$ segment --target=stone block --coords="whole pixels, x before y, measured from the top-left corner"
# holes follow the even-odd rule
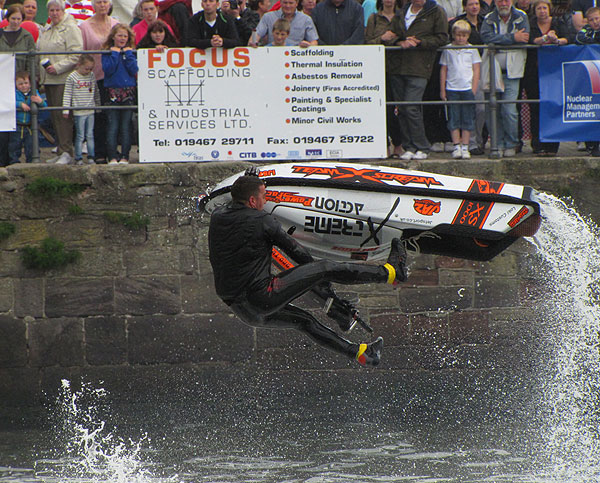
[[[49,236],[47,229],[46,220],[28,220],[26,219],[15,222],[16,228],[15,233],[7,239],[5,243],[8,250],[15,250],[23,248],[26,246],[33,245],[37,246],[43,240]]]
[[[15,279],[14,295],[15,299],[14,308],[14,312],[17,317],[24,317],[28,316],[35,317],[43,317],[44,313],[44,279],[40,278],[33,278],[29,279]]]
[[[375,334],[383,336],[385,343],[385,347],[402,345],[402,347],[411,343],[410,320],[408,316],[398,311],[370,310],[369,324],[373,327]]]
[[[46,281],[45,311],[47,317],[76,316],[103,315],[114,314],[114,299],[113,280],[109,278],[74,279],[51,278]]]
[[[131,314],[135,315],[152,314],[176,314],[181,312],[181,307],[180,284],[179,277],[164,277],[155,276],[151,277],[136,277],[124,278],[115,280],[115,314]]]
[[[92,365],[119,365],[127,362],[127,351],[126,328],[125,319],[120,317],[91,317],[86,319],[84,324],[85,330],[85,350],[87,362]]]
[[[480,264],[478,268],[478,274],[486,276],[515,276],[518,271],[518,257],[516,253],[507,250],[499,254],[491,260]]]
[[[102,246],[104,242],[104,220],[97,216],[83,214],[63,217],[56,223],[49,223],[47,227],[48,235],[64,242],[67,247],[71,249],[75,248],[96,247]],[[63,211],[67,212],[66,207]]]
[[[194,362],[235,362],[248,360],[252,354],[254,334],[253,329],[234,320],[232,316],[226,315],[204,316],[169,316],[156,315],[144,317],[134,317],[128,320],[128,344],[129,364],[183,363]]]
[[[166,248],[162,250],[150,249],[143,247],[137,247],[130,250],[125,250],[123,254],[123,263],[128,277],[142,275],[174,275],[179,273],[179,251],[176,249],[168,249]]]
[[[120,246],[128,245],[133,246],[140,246],[145,244],[148,239],[147,227],[143,227],[138,229],[131,229],[118,222],[112,222],[105,219],[104,222],[103,237],[108,243]],[[117,211],[116,207],[111,210],[110,208],[106,211]]]
[[[24,367],[27,363],[27,353],[26,326],[25,321],[8,316],[0,315],[0,367]]]
[[[438,270],[420,269],[415,270],[410,270],[408,280],[401,286],[435,286],[439,284],[439,275]]]
[[[434,315],[430,316],[426,315],[415,315],[410,317],[411,329],[412,335],[411,340],[414,344],[423,345],[435,345],[447,342],[449,338],[448,317],[447,315]]]
[[[123,258],[121,249],[112,249],[100,245],[96,247],[88,249],[80,249],[81,257],[78,263],[68,266],[69,274],[75,277],[115,277],[124,275]]]
[[[399,307],[405,312],[410,313],[425,312],[443,310],[451,310],[472,308],[473,302],[473,288],[469,286],[449,286],[447,287],[407,288],[399,291]]]
[[[472,271],[465,270],[449,269],[439,269],[439,284],[443,286],[473,286],[474,280],[474,275]]]
[[[13,285],[13,280],[9,278],[0,278],[0,313],[10,311],[13,307],[13,300],[14,296]]]
[[[462,268],[467,265],[467,261],[463,259],[456,258],[444,256],[438,256],[435,260],[435,264],[436,268]]]
[[[0,276],[5,277],[33,276],[33,271],[25,269],[21,261],[19,251],[10,251],[0,250]]]
[[[460,344],[486,344],[490,342],[491,338],[489,323],[489,314],[484,311],[463,311],[450,314],[449,322],[450,334],[450,339],[453,343]]]
[[[30,365],[34,367],[45,367],[59,365],[64,367],[77,366],[82,366],[84,361],[84,346],[83,320],[75,318],[56,318],[36,320],[28,323]]]
[[[181,288],[182,308],[184,313],[202,313],[229,312],[228,307],[220,299],[215,292],[213,276],[211,271],[202,268],[198,276],[181,276]]]
[[[474,308],[480,308],[503,307],[513,307],[518,305],[519,301],[520,286],[518,279],[509,278],[483,277],[475,279],[474,300]]]
[[[40,385],[40,376],[38,368],[0,368],[0,407],[18,407],[22,410],[23,407],[39,406],[41,402]]]

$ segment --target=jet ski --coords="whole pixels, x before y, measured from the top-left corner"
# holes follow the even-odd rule
[[[260,166],[259,177],[266,182],[267,202],[264,209],[278,219],[282,226],[317,258],[378,261],[387,259],[391,239],[401,237],[407,249],[421,253],[484,261],[492,259],[521,237],[532,237],[540,227],[541,217],[536,191],[529,187],[500,182],[443,175],[392,167],[342,162],[320,162],[316,161]],[[198,209],[211,213],[218,205],[229,202],[231,185],[243,172],[222,180],[207,194],[199,197]]]

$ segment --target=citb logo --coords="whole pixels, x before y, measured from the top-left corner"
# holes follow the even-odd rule
[[[255,158],[257,157],[257,153],[253,152],[244,152],[240,153],[240,158],[243,159]]]

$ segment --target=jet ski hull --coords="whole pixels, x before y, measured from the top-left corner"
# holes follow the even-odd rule
[[[261,166],[259,175],[267,184],[267,202],[264,209],[272,214],[316,257],[343,260],[381,260],[386,258],[392,237],[401,237],[409,250],[474,260],[490,260],[522,236],[533,236],[539,227],[541,218],[535,191],[531,187],[429,173],[398,168],[338,162],[300,162]],[[231,184],[244,173],[239,173],[222,181],[207,195],[199,200],[200,207],[210,213],[216,206],[229,201]]]

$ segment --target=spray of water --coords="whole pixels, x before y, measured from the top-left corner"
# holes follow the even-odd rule
[[[60,447],[67,455],[61,455],[59,468],[53,468],[62,481],[82,480],[95,482],[108,481],[113,483],[148,482],[151,476],[147,469],[148,463],[143,461],[141,457],[142,448],[150,443],[145,435],[138,441],[124,441],[106,428],[106,423],[100,415],[108,393],[102,388],[94,388],[87,383],[83,382],[79,391],[73,391],[69,380],[63,380],[57,406],[62,425],[60,433],[65,443]]]
[[[584,218],[575,210],[553,196],[541,193],[540,198],[544,220],[535,240],[543,260],[545,275],[544,285],[546,290],[541,308],[544,312],[543,345],[547,352],[549,368],[543,389],[546,417],[545,439],[554,477],[558,481],[598,481],[600,464],[600,404],[600,355],[599,350],[600,304],[598,299],[600,275],[600,232],[594,223]]]

